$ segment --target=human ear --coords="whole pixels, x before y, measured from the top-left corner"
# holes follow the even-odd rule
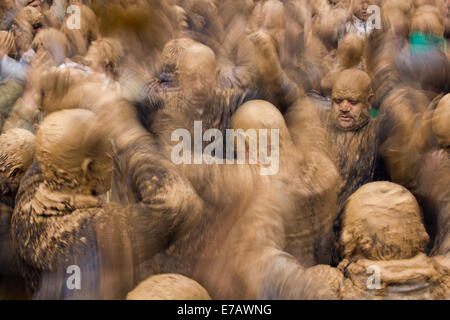
[[[86,158],[83,160],[82,167],[83,176],[87,181],[92,180],[94,177],[93,160],[90,158]]]

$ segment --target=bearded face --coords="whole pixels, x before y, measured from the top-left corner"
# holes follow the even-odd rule
[[[355,69],[349,69],[342,72],[337,76],[332,92],[332,111],[335,127],[340,130],[345,131],[352,131],[357,130],[363,126],[368,122],[369,118],[370,101],[373,95],[371,88],[371,82],[370,78],[365,72]]]
[[[333,98],[333,102],[332,106],[334,117],[336,127],[344,131],[350,131],[360,127],[361,124],[368,120],[365,110],[368,109],[368,104],[352,95],[343,95]]]

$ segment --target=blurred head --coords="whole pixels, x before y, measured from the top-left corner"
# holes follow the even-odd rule
[[[407,38],[409,34],[409,27],[410,23],[409,16],[409,9],[407,9],[391,5],[383,6],[381,13],[382,17],[383,29],[390,32],[391,34],[402,37]]]
[[[194,280],[178,274],[162,274],[153,276],[142,282],[132,291],[127,296],[127,300],[211,300],[211,299],[207,291],[199,284]]]
[[[16,20],[23,22],[25,22],[32,26],[34,33],[37,33],[42,27],[44,23],[44,17],[41,12],[37,9],[31,6],[26,6],[20,10],[16,18]]]
[[[336,128],[345,131],[357,130],[366,124],[369,119],[369,113],[371,101],[373,94],[371,86],[371,78],[364,72],[357,69],[347,69],[349,70],[342,71],[336,78],[332,91],[332,110],[331,110]]]
[[[32,45],[32,49],[37,53],[41,50],[45,51],[49,54],[52,59],[54,65],[58,66],[63,63],[64,63],[65,59],[69,57],[69,43],[65,35],[60,31],[56,29],[50,28],[46,28],[39,32],[33,40]]]
[[[354,15],[359,19],[365,21],[370,17],[370,15],[368,11],[368,7],[371,5],[376,4],[376,1],[372,0],[352,0],[351,10],[352,10],[353,15]]]
[[[11,129],[0,135],[0,194],[14,196],[19,186],[20,181],[30,165],[33,162],[35,150],[35,136],[29,131],[22,129]]]
[[[219,73],[214,52],[208,47],[201,44],[194,44],[185,50],[180,57],[178,61],[177,72],[177,78],[181,89],[186,99],[195,105],[202,106],[211,100],[214,94],[216,84]]]
[[[410,28],[411,33],[419,32],[425,34],[438,36],[443,38],[444,32],[444,22],[443,17],[440,11],[435,6],[427,5],[423,5],[416,9],[411,17]]]
[[[314,17],[312,27],[312,32],[318,36],[327,46],[332,48],[336,48],[341,35],[345,33],[345,29],[346,21],[348,21],[348,9],[337,7],[332,9],[325,15],[319,15]]]
[[[89,195],[98,195],[107,192],[111,187],[112,161],[110,155],[111,144],[104,135],[98,133],[99,128],[96,116],[93,112],[81,109],[72,109],[55,112],[46,117],[41,124],[36,136],[36,157],[39,162],[43,177],[47,186],[55,190],[67,191]]]
[[[85,55],[89,46],[92,42],[96,40],[100,37],[98,24],[97,22],[97,18],[94,12],[86,5],[77,4],[75,5],[79,5],[81,10],[80,15],[80,29],[74,28],[67,21],[72,17],[69,15],[67,15],[61,27],[61,31],[66,35],[70,43],[73,55]]]
[[[115,39],[111,38],[102,38],[102,39],[94,41],[91,45],[84,59],[85,63],[92,69],[97,72],[102,73],[108,74],[114,78],[118,76],[120,64],[124,57],[124,50],[120,42]]]
[[[66,107],[61,103],[71,88],[72,88],[78,83],[86,78],[85,72],[71,67],[59,68],[54,67],[42,73],[40,81],[41,83],[41,92],[42,96],[41,107],[42,111],[46,114],[61,110]]]
[[[36,9],[37,9],[40,13],[42,9],[41,6],[41,1],[39,0],[27,0],[26,2],[26,6],[35,8]]]
[[[344,258],[355,261],[360,259],[379,260],[390,260],[409,259],[424,251],[430,239],[424,227],[420,208],[414,196],[405,188],[399,185],[388,182],[373,182],[365,185],[359,189],[347,200],[342,219],[342,231],[340,239]]]
[[[432,120],[432,129],[438,143],[440,147],[444,149],[450,155],[450,94],[443,97],[434,112]]]
[[[365,44],[364,40],[360,38],[357,34],[353,33],[348,33],[344,38],[339,44],[337,52],[337,58],[340,66],[347,69],[348,68],[356,67],[361,61],[364,50],[364,46]]]
[[[184,50],[194,44],[195,44],[195,41],[189,38],[179,38],[170,41],[165,45],[161,55],[163,72],[171,73],[175,72],[180,55],[184,52]]]
[[[284,5],[280,1],[276,0],[270,0],[265,2],[262,9],[263,21],[263,27],[268,30],[275,30],[284,29],[286,21],[286,17]]]
[[[233,143],[238,160],[244,160],[251,164],[256,164],[259,166],[261,175],[274,175],[278,173],[280,166],[280,157],[281,151],[284,155],[292,149],[292,140],[284,118],[280,111],[273,105],[267,101],[259,100],[253,100],[245,103],[237,109],[231,120],[231,125],[235,132],[237,141],[227,141],[227,143]],[[227,149],[232,146],[227,145]]]
[[[232,117],[231,121],[231,125],[234,130],[241,129],[245,132],[250,129],[256,130],[256,134],[258,134],[258,130],[264,129],[268,130],[267,146],[270,147],[271,145],[270,129],[275,129],[279,130],[279,142],[280,149],[292,143],[291,137],[284,118],[280,111],[271,103],[263,100],[252,100],[239,107]],[[245,137],[245,144],[248,150],[249,142],[248,137]]]

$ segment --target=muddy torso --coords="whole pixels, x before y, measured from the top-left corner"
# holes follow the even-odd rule
[[[335,157],[336,164],[340,173],[343,183],[339,193],[339,202],[342,205],[348,197],[360,187],[365,184],[374,180],[375,173],[378,160],[378,155],[379,143],[378,136],[379,119],[375,120],[371,120],[364,126],[356,131],[345,131],[337,130],[333,125],[328,125],[329,131],[329,137]]]

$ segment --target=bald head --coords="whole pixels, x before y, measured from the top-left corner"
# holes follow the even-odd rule
[[[371,80],[367,73],[358,69],[349,69],[341,72],[337,77],[333,87],[332,94],[332,99],[353,99],[357,101],[364,102],[372,93],[371,84]]]
[[[215,53],[210,48],[201,44],[195,44],[185,49],[178,60],[177,73],[178,81],[185,98],[193,104],[200,107],[211,100],[217,80],[218,72]]]
[[[204,288],[195,281],[179,274],[159,274],[151,277],[141,283],[132,291],[127,296],[127,300],[211,300],[210,296]]]
[[[338,74],[332,89],[332,110],[336,127],[341,130],[348,131],[356,130],[366,124],[369,118],[370,101],[373,95],[371,87],[371,78],[364,72],[357,69],[347,69]]]
[[[261,166],[260,175],[274,175],[279,171],[280,149],[290,150],[289,146],[293,143],[283,116],[275,106],[268,102],[261,100],[254,100],[245,103],[236,111],[231,120],[232,127],[237,135],[237,146],[235,143],[235,148],[238,158],[243,158],[243,145],[245,145],[245,157],[249,158],[251,164],[258,164]]]
[[[231,124],[233,129],[241,129],[245,131],[249,129],[253,129],[257,130],[264,129],[278,129],[280,132],[280,141],[290,141],[291,138],[284,118],[280,111],[272,104],[266,101],[260,100],[253,100],[243,104],[236,112],[233,116]]]
[[[187,68],[193,69],[193,67],[205,67],[216,66],[216,58],[215,54],[212,49],[204,45],[199,43],[194,44],[186,47],[186,48],[181,55],[178,64],[178,68],[183,71],[189,70]]]
[[[450,94],[443,97],[434,112],[432,120],[432,126],[433,132],[435,136],[440,147],[446,150],[450,154]]]
[[[124,50],[122,44],[117,40],[113,38],[103,38],[93,42],[89,48],[87,53],[84,59],[86,64],[96,72],[105,73],[115,78],[118,74],[118,70],[120,63],[124,57]]]
[[[16,192],[23,175],[31,164],[34,158],[35,150],[35,136],[30,132],[26,130],[17,128],[18,129],[11,129],[0,135],[0,191],[2,195]]]
[[[44,178],[49,186],[61,189],[77,189],[86,193],[99,194],[109,190],[111,167],[111,162],[109,158],[110,146],[106,138],[98,134],[96,116],[93,112],[81,109],[72,109],[55,112],[45,118],[38,129],[36,140],[36,157],[39,162]]]
[[[345,258],[354,260],[363,259],[377,260],[408,259],[424,252],[429,239],[422,221],[422,217],[419,205],[413,195],[405,188],[399,185],[388,182],[373,182],[365,185],[356,191],[347,201],[343,216],[342,232],[340,241],[344,251],[343,253]]]
[[[444,34],[445,28],[444,23],[444,19],[439,9],[434,6],[430,5],[422,5],[415,10],[410,22],[411,26],[410,27],[411,33],[415,32],[419,32],[427,34],[436,35],[442,37]]]
[[[179,58],[186,49],[195,44],[195,41],[189,38],[177,38],[179,39],[174,39],[170,41],[165,45],[163,50],[161,56],[163,67],[163,72],[175,72]]]
[[[344,68],[352,68],[357,66],[360,62],[363,54],[364,48],[364,40],[354,33],[348,33],[344,38],[339,44],[337,52],[337,58],[340,65]]]

